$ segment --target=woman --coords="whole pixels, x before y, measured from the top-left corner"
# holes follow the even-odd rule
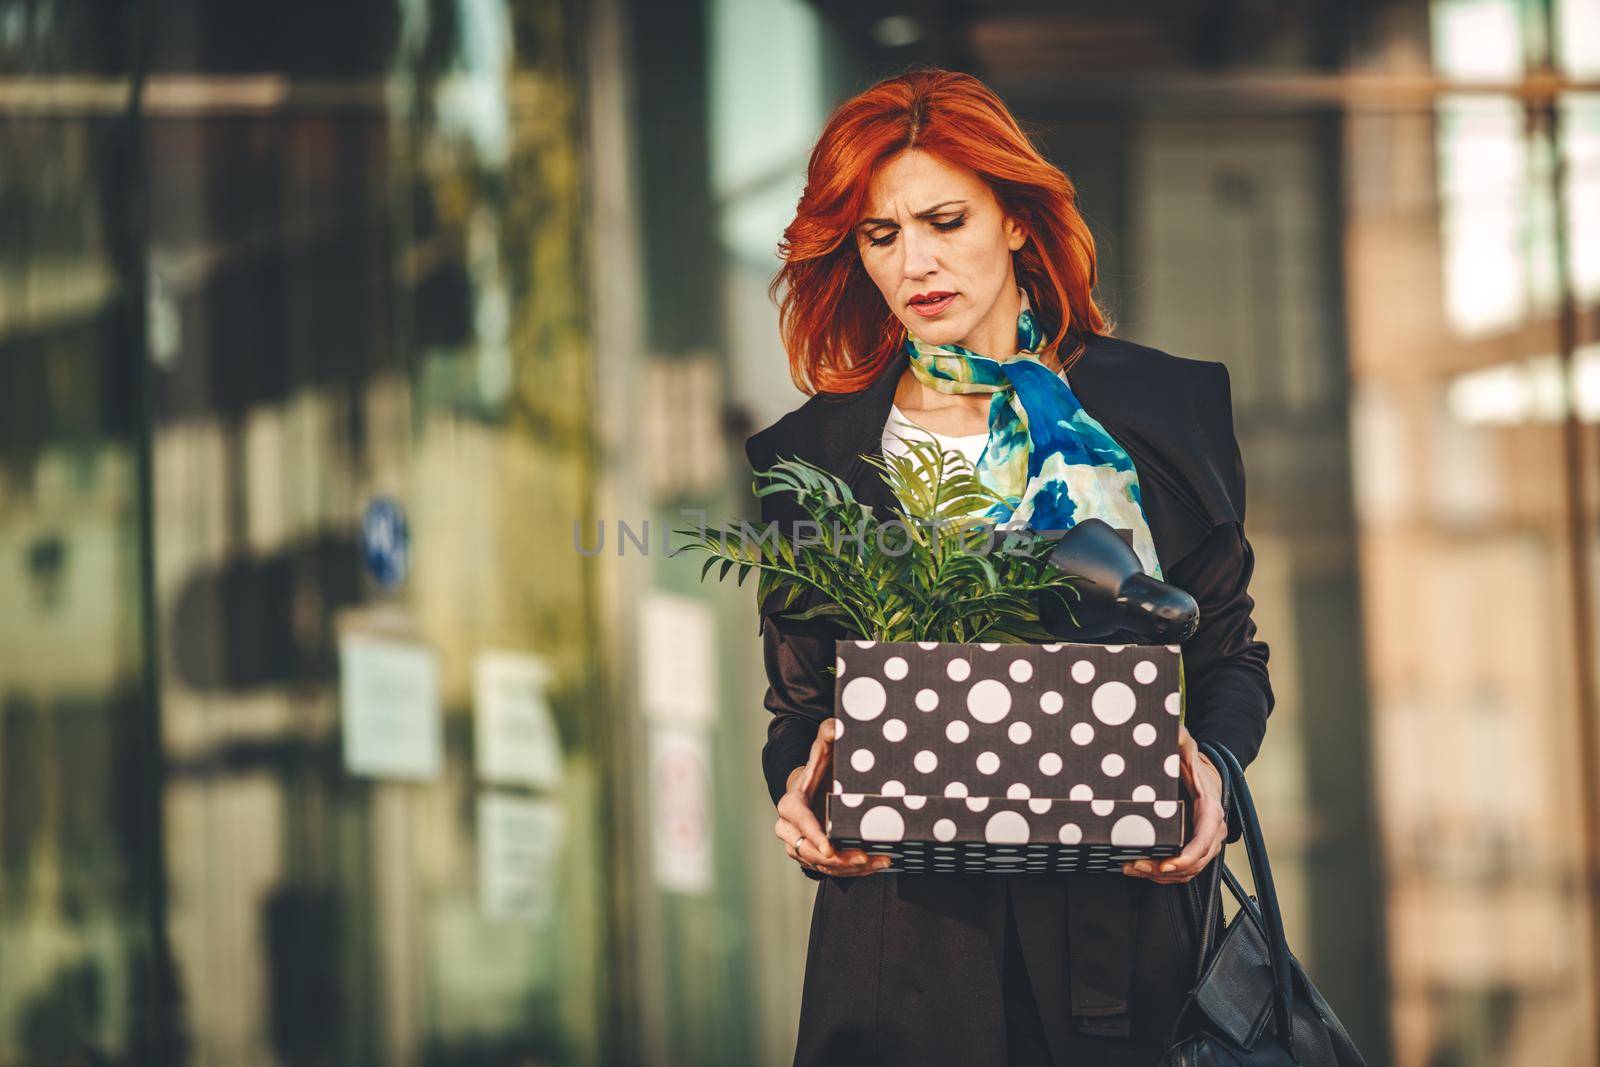
[[[885,514],[893,501],[884,479],[864,460],[910,426],[970,444],[982,434],[980,475],[1007,498],[996,519],[1037,518],[1055,500],[1052,528],[1060,528],[1061,491],[1069,486],[1080,517],[1120,507],[1148,572],[1190,592],[1200,604],[1200,627],[1183,646],[1188,694],[1179,761],[1193,816],[1189,839],[1175,858],[1126,865],[1122,874],[898,874],[885,858],[832,848],[817,818],[830,775],[834,732],[833,641],[843,634],[834,621],[781,619],[776,599],[760,605],[771,720],[762,759],[783,848],[819,884],[812,918],[796,1064],[1045,1064],[1099,1067],[1156,1063],[1194,972],[1196,948],[1180,894],[1228,840],[1217,770],[1197,751],[1195,737],[1224,743],[1246,766],[1257,754],[1273,702],[1264,643],[1256,639],[1248,586],[1254,559],[1243,532],[1244,483],[1226,367],[1114,339],[1092,296],[1096,253],[1069,179],[1041,156],[993,91],[968,75],[924,68],[885,80],[838,108],[811,156],[805,193],[784,238],[782,325],[793,378],[810,399],[746,443],[754,470],[795,455],[844,476],[859,499]],[[1009,384],[1024,358],[1045,365],[1050,403],[1091,416],[1069,420],[1111,463],[1061,469],[1062,444],[1049,442]],[[761,515],[787,533],[799,515],[787,494],[768,494]]]

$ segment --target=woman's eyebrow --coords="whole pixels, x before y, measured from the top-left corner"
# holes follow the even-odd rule
[[[916,218],[923,218],[938,214],[941,210],[953,205],[959,205],[966,204],[965,200],[958,199],[945,201],[916,213],[911,217]],[[867,218],[858,223],[858,228],[873,225],[899,225],[895,220],[886,218]]]

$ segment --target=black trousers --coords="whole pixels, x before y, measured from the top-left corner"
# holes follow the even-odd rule
[[[1027,974],[1013,909],[1007,896],[1002,969],[1003,1004],[1007,1045],[1007,1067],[1054,1067],[1034,992]]]
[[[1062,894],[1060,922],[1036,923],[1020,895],[1013,913],[1007,883],[1034,875],[894,874],[820,879],[811,922],[794,1067],[999,1067],[1006,1064],[1051,1064],[1046,1036],[1064,1028],[1072,951],[1063,929],[1070,898]],[[1132,907],[1131,1034],[1123,1037],[1069,1032],[1053,1067],[1147,1067],[1158,1060],[1193,976],[1195,944],[1180,912],[1179,887],[1128,878]],[[1040,876],[1031,899],[1053,901],[1056,883],[1070,883],[1070,877]],[[1060,961],[1061,973],[1035,973],[1026,964],[1027,959]],[[1040,993],[1046,981],[1054,982],[1054,993]]]

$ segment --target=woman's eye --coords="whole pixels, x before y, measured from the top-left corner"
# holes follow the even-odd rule
[[[947,232],[960,228],[965,223],[965,216],[959,216],[948,221],[932,223],[936,229]],[[882,247],[892,243],[896,231],[892,231],[881,238],[868,239],[873,247]]]

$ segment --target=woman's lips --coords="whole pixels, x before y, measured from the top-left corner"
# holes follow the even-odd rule
[[[924,317],[931,317],[939,314],[953,302],[957,294],[951,293],[935,301],[921,302],[911,302],[910,306],[915,312]]]

